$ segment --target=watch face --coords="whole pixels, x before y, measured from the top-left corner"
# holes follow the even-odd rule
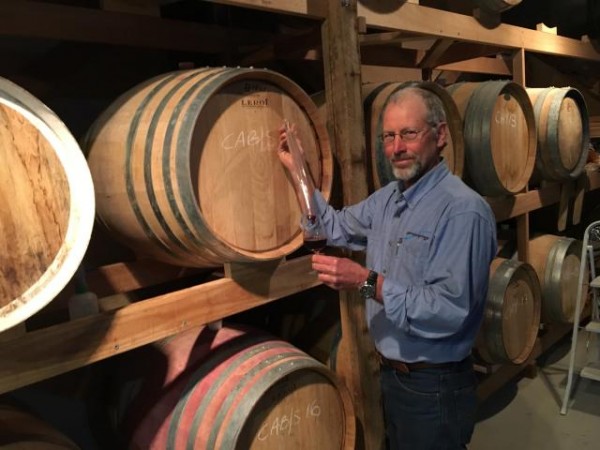
[[[361,296],[363,299],[374,298],[375,296],[375,287],[369,284],[365,284],[360,287],[359,292]]]

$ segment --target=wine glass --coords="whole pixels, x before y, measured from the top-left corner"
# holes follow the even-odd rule
[[[303,242],[305,247],[315,254],[319,254],[324,250],[327,245],[327,238],[325,234],[320,220],[318,216],[309,212],[302,215]]]

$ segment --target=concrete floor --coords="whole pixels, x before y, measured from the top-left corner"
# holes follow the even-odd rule
[[[479,410],[479,418],[469,450],[596,450],[600,449],[600,382],[580,379],[577,375],[574,379],[570,405],[567,415],[563,416],[559,413],[566,385],[571,341],[568,336],[538,360],[539,370],[535,379],[519,378],[507,384],[481,404]],[[578,341],[576,367],[580,368],[591,358],[597,358],[593,352],[586,352],[586,341],[588,333],[582,332]],[[595,348],[596,336],[592,335],[590,348]]]

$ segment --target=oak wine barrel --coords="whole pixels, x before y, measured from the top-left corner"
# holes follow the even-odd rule
[[[526,91],[533,104],[537,130],[538,147],[535,165],[534,178],[553,181],[571,180],[577,178],[582,172],[586,163],[590,138],[588,113],[584,98],[578,90],[569,87],[561,88],[550,87],[548,88],[527,88]]]
[[[447,88],[457,105],[463,119],[465,146],[465,155],[468,178],[480,194],[488,196],[514,194],[519,192],[526,187],[533,171],[536,155],[536,134],[535,119],[531,102],[524,88],[518,84],[510,81],[488,81],[479,83],[468,82],[451,85]]]
[[[0,79],[0,212],[0,332],[19,324],[48,304],[66,286],[81,263],[88,246],[94,222],[94,196],[92,180],[86,161],[76,141],[64,123],[43,103],[24,89],[5,79]]]
[[[531,239],[529,245],[530,254],[529,262],[535,270],[538,276],[542,292],[542,322],[547,323],[572,323],[574,319],[577,296],[582,247],[581,241],[572,238],[549,235],[541,235]],[[587,297],[586,288],[583,293],[583,298]],[[582,310],[586,302],[581,302]],[[586,275],[583,280],[588,280]]]
[[[318,120],[316,107],[308,95],[290,79],[270,70],[239,68],[205,68],[163,74],[135,87],[115,101],[98,119],[88,133],[85,148],[96,187],[98,216],[111,232],[140,255],[183,266],[202,267],[218,266],[228,261],[248,262],[278,259],[302,245],[299,204],[291,182],[277,155],[279,130],[285,119],[296,125],[316,185],[328,198],[332,180],[333,162],[325,125]]]
[[[531,265],[522,262],[501,258],[495,258],[492,262],[490,272],[490,279],[483,321],[476,340],[476,354],[488,363],[511,363],[518,364],[524,362],[530,354],[534,346],[540,324],[541,302],[541,294],[539,281],[535,272]]]
[[[383,145],[379,137],[382,131],[382,120],[384,110],[391,95],[402,88],[413,86],[432,92],[440,99],[445,109],[448,128],[447,144],[441,154],[445,159],[450,171],[461,178],[464,164],[464,143],[461,117],[456,105],[452,98],[444,88],[433,82],[422,82],[408,81],[410,82],[401,82],[372,83],[363,85],[362,91],[364,112],[368,162],[371,168],[370,172],[372,176],[372,189],[378,189],[395,179],[391,166],[384,153]]]
[[[121,368],[129,366],[134,370],[122,379],[120,409],[116,418],[125,432],[128,448],[177,450],[184,449],[305,450],[313,450],[316,443],[325,443],[328,449],[354,449],[355,417],[349,393],[328,368],[293,346],[259,331],[239,326],[225,326],[216,331],[206,328],[189,330],[162,342],[142,349],[128,362],[120,364]]]
[[[26,411],[7,403],[0,403],[0,448],[8,450],[77,450],[80,448],[67,437],[50,425]]]

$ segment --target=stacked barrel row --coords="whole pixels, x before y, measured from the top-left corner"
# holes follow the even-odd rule
[[[571,238],[546,234],[533,237],[529,243],[529,263],[518,261],[516,252],[510,257],[496,257],[492,263],[486,307],[483,321],[476,343],[476,353],[485,361],[491,363],[520,363],[525,361],[533,349],[537,336],[540,323],[552,324],[563,323],[572,323],[574,319],[582,245],[581,241]]]
[[[86,254],[95,212],[114,238],[123,241],[141,256],[183,266],[214,267],[230,261],[252,262],[281,258],[301,246],[300,211],[293,186],[277,157],[279,128],[285,119],[294,124],[303,144],[312,176],[327,198],[331,192],[333,160],[324,124],[316,119],[317,108],[302,89],[286,77],[267,70],[208,68],[164,74],[135,87],[115,101],[94,123],[80,148],[61,121],[37,99],[11,83],[0,84],[0,151],[5,164],[0,167],[0,195],[5,206],[0,214],[0,247],[5,255],[0,266],[0,332],[28,318],[56,296],[69,282]],[[259,332],[226,327],[219,330],[192,330],[140,351],[138,360],[133,353],[123,355],[123,368],[143,369],[138,380],[124,375],[118,386],[124,408],[119,426],[131,448],[183,448],[312,449],[316,442],[326,442],[328,448],[353,449],[355,421],[350,395],[332,371],[294,346]],[[0,438],[17,442],[25,436],[8,436],[0,429]]]
[[[38,99],[9,81],[0,78],[0,150],[3,163],[0,169],[0,196],[4,206],[0,214],[0,247],[4,256],[0,266],[0,332],[22,322],[50,302],[69,283],[88,250],[95,214],[111,238],[134,250],[137,256],[188,267],[216,267],[228,262],[255,262],[282,258],[302,245],[300,210],[293,185],[277,156],[279,128],[285,119],[294,124],[304,146],[309,168],[316,185],[328,199],[332,183],[333,160],[324,123],[316,119],[317,108],[307,94],[289,78],[269,70],[234,68],[207,68],[163,74],[136,86],[114,101],[95,121],[80,146],[60,119]]]
[[[580,92],[573,88],[525,88],[511,81],[489,81],[479,83],[471,82],[454,84],[444,89],[432,82],[386,83],[365,85],[363,89],[367,142],[371,171],[371,188],[381,187],[394,178],[381,148],[381,114],[390,97],[398,90],[409,85],[418,86],[434,93],[441,100],[447,115],[449,135],[448,144],[442,153],[451,171],[464,179],[481,194],[487,196],[510,195],[523,191],[530,182],[574,180],[581,174],[586,161],[589,138],[589,119],[584,99]]]
[[[79,147],[62,122],[29,94],[6,81],[2,90],[5,128],[18,138],[4,136],[6,157],[13,161],[6,165],[0,192],[9,207],[2,215],[3,247],[11,260],[6,263],[1,291],[0,315],[15,315],[9,326],[26,318],[54,297],[74,273],[88,245],[94,213],[94,190],[98,217],[114,237],[135,250],[138,255],[182,266],[213,267],[229,261],[250,262],[281,258],[301,246],[302,239],[298,224],[300,212],[295,192],[276,156],[278,128],[285,119],[295,123],[304,145],[310,170],[317,185],[328,198],[332,184],[333,160],[324,122],[307,93],[289,79],[269,70],[208,68],[165,74],[138,85],[115,101],[95,123],[83,143],[93,180],[93,187]],[[524,189],[534,171],[540,179],[564,180],[578,177],[585,161],[588,121],[582,96],[571,88],[525,89],[510,81],[453,84],[447,91],[432,83],[419,84],[441,98],[448,114],[449,140],[443,154],[453,172],[463,177],[484,195],[514,194]],[[365,87],[365,108],[373,189],[387,183],[392,175],[380,149],[381,112],[391,94],[402,86],[397,82]],[[24,175],[37,160],[43,162],[38,180]],[[43,301],[31,302],[43,289],[47,291]],[[539,143],[536,147],[536,120]]]
[[[278,129],[284,118],[296,124],[314,180],[327,197],[332,184],[333,160],[323,120],[318,119],[317,108],[307,95],[289,79],[268,70],[209,68],[164,74],[135,87],[113,103],[92,127],[82,146],[88,157],[93,186],[79,147],[60,120],[27,93],[7,82],[3,87],[2,121],[9,133],[3,140],[7,160],[0,193],[6,200],[1,220],[4,254],[11,258],[3,260],[0,311],[2,330],[24,320],[49,302],[68,282],[83,258],[91,231],[95,190],[98,217],[115,236],[144,256],[179,265],[203,267],[217,266],[227,261],[259,261],[283,257],[300,246],[299,210],[295,192],[276,156]],[[429,82],[420,85],[440,96],[447,111],[450,140],[444,152],[452,171],[463,176],[484,195],[516,194],[526,186],[535,168],[541,179],[572,179],[581,171],[583,157],[577,156],[578,142],[586,141],[587,120],[579,94],[573,89],[553,89],[528,94],[512,82],[463,83],[444,90]],[[540,288],[538,277],[528,265],[512,261],[498,261],[493,265],[488,312],[482,333],[482,353],[491,359],[518,362],[525,358],[540,321]],[[387,182],[389,176],[379,148],[380,116],[388,98],[400,84],[364,87],[374,188]],[[290,366],[307,364],[310,375],[295,384],[314,385],[331,376],[300,356],[291,356]],[[345,406],[329,414],[351,421]],[[536,130],[548,129],[547,137],[536,146]],[[549,147],[550,156],[536,158],[536,148]],[[262,428],[252,428],[250,434],[261,442]],[[530,99],[535,94],[538,116],[538,127]],[[209,373],[203,369],[195,380],[199,383]],[[218,442],[240,436],[216,435]],[[250,357],[251,351],[244,346],[241,358]],[[200,424],[193,418],[191,437]],[[573,122],[562,127],[560,116]],[[340,448],[348,441],[339,436]],[[219,418],[227,425],[230,416]],[[560,304],[554,309],[568,311]],[[274,353],[284,354],[278,346]]]

